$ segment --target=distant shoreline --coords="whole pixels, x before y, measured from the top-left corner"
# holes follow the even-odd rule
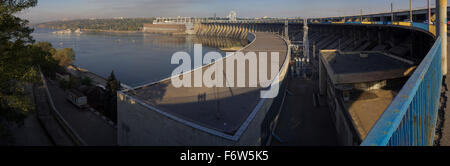
[[[134,33],[143,32],[141,31],[132,31],[116,30],[105,30],[89,29],[81,29],[82,32],[101,32],[116,33]]]
[[[120,34],[133,33],[142,33],[155,34],[171,36],[190,36],[187,34],[167,33],[155,33],[139,31],[132,31],[114,30],[106,30],[88,29],[81,29],[81,33],[85,33],[83,32],[90,33],[116,33]],[[244,46],[232,46],[228,47],[215,47],[224,52],[234,52],[239,50]],[[65,30],[63,29],[59,29],[40,27],[33,27],[36,28],[46,29],[57,30]],[[196,36],[195,34],[194,36]]]

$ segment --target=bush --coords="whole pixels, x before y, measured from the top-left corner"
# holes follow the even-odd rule
[[[77,77],[71,76],[69,82],[69,87],[72,88],[76,88],[80,86],[81,84],[81,79]]]
[[[66,48],[62,49],[58,49],[53,55],[53,58],[58,61],[60,66],[64,67],[73,64],[73,63],[75,59],[75,54],[72,48]]]
[[[70,86],[69,81],[68,81],[64,79],[60,80],[59,84],[62,89],[66,90],[70,88]]]
[[[85,77],[81,79],[81,84],[84,85],[88,86],[92,85],[92,81],[91,78],[87,77]]]

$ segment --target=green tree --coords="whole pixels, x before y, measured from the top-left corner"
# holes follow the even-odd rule
[[[56,53],[56,49],[54,49],[50,43],[46,42],[39,42],[31,46],[33,50],[32,52],[34,52],[34,57],[36,57],[35,62],[40,65],[42,72],[47,76],[54,77],[56,72],[61,68],[57,65],[60,63],[51,56]]]
[[[60,66],[64,67],[73,64],[73,63],[75,59],[75,54],[72,48],[66,48],[62,49],[58,49],[53,55],[53,58],[58,61]]]
[[[116,78],[114,74],[114,71],[112,71],[107,81],[105,97],[105,110],[106,116],[110,118],[113,122],[117,122],[117,92],[120,88],[120,83]]]
[[[51,43],[47,42],[39,42],[33,45],[39,48],[43,51],[47,53],[51,53],[49,54],[52,55],[56,53],[56,49],[54,48],[53,47]]]
[[[88,77],[85,77],[81,79],[81,83],[82,85],[91,86],[92,84],[92,79]]]
[[[38,73],[38,66],[42,64],[47,64],[51,59],[45,51],[37,46],[33,46],[34,41],[31,35],[33,29],[28,27],[28,21],[20,18],[16,16],[17,13],[31,7],[33,7],[37,4],[37,0],[1,0],[0,3],[0,131],[1,136],[4,132],[4,126],[1,126],[3,121],[9,121],[22,122],[28,112],[35,108],[31,105],[31,101],[25,90],[31,83],[35,83],[39,80]]]

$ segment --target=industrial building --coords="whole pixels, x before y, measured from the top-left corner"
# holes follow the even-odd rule
[[[335,124],[339,145],[359,145],[375,123],[397,94],[406,80],[404,78],[412,74],[416,67],[413,62],[387,53],[373,51],[367,52],[342,52],[339,50],[320,50],[319,78],[320,95],[326,95],[331,116],[332,122]]]

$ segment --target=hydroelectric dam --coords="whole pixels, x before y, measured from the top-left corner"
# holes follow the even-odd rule
[[[433,145],[443,134],[436,132],[439,110],[445,110],[446,91],[442,90],[447,60],[441,50],[443,42],[442,32],[443,26],[423,22],[427,19],[427,13],[420,10],[412,12],[414,22],[403,22],[403,12],[396,13],[396,17],[381,13],[369,15],[323,18],[302,19],[269,19],[226,21],[188,18],[180,19],[161,18],[156,20],[155,26],[144,27],[144,31],[156,33],[189,33],[201,36],[210,36],[246,39],[250,43],[237,52],[256,52],[258,60],[261,56],[258,52],[279,52],[278,81],[271,83],[279,85],[278,97],[272,98],[261,98],[259,92],[265,88],[258,87],[187,87],[177,88],[172,85],[171,78],[118,92],[118,145],[217,145],[221,146],[250,145],[258,146],[271,145],[274,139],[279,139],[274,133],[277,128],[282,112],[289,108],[295,110],[309,107],[285,102],[292,91],[293,79],[303,79],[311,82],[312,96],[311,109],[326,108],[331,122],[337,145]],[[214,64],[210,64],[175,77],[195,77],[195,70],[205,71]],[[234,70],[234,77],[240,72],[245,73],[246,78],[258,72],[245,67],[243,71]],[[228,80],[237,81],[228,77],[225,69],[221,74],[226,84]],[[233,59],[236,53],[221,59],[226,62]],[[174,25],[164,26],[166,22]],[[441,16],[437,21],[443,21]]]

